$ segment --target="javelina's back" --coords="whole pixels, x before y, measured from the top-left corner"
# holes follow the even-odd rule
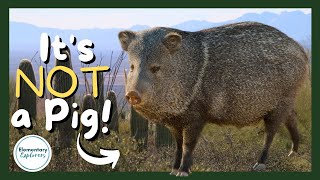
[[[233,24],[205,30],[198,32],[203,34],[203,38],[202,42],[204,57],[203,62],[204,75],[202,81],[203,93],[202,98],[208,106],[209,118],[218,123],[228,124],[232,124],[240,126],[252,123],[266,114],[278,105],[278,102],[288,98],[293,98],[307,71],[307,57],[300,45],[280,31],[272,27],[258,23],[248,22],[243,23]]]

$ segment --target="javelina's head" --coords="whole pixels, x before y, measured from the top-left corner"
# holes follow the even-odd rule
[[[152,28],[154,29],[139,32],[125,31],[120,32],[118,36],[123,50],[128,53],[130,69],[126,79],[126,97],[129,103],[134,106],[134,108],[148,118],[160,118],[166,115],[170,115],[178,113],[181,109],[184,102],[181,98],[182,81],[179,77],[183,69],[179,61],[179,56],[182,46],[183,37],[180,33],[161,28]]]

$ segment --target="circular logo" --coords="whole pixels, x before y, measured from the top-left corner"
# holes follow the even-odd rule
[[[48,142],[43,138],[37,135],[29,135],[20,139],[16,144],[14,148],[13,153],[14,159],[17,165],[22,169],[29,172],[36,172],[41,170],[45,168],[49,163],[51,159],[52,155],[51,148]]]

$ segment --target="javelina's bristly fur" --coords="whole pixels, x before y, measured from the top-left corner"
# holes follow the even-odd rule
[[[130,71],[127,77],[126,84],[127,99],[139,113],[149,120],[166,125],[175,136],[177,145],[176,158],[173,167],[173,174],[184,175],[188,174],[191,164],[191,155],[204,125],[208,122],[219,124],[234,125],[239,127],[249,125],[263,119],[265,123],[266,133],[266,142],[261,156],[258,160],[259,165],[265,163],[270,145],[279,125],[285,123],[291,135],[294,144],[293,151],[297,151],[299,139],[296,123],[294,107],[297,90],[307,74],[308,68],[308,59],[302,47],[292,39],[275,28],[263,24],[252,22],[244,22],[217,27],[196,32],[188,32],[170,28],[161,27],[139,32],[123,31],[119,33],[119,38],[122,48],[128,53],[130,65]]]

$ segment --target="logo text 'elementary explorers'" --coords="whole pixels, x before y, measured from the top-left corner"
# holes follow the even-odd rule
[[[48,91],[56,98],[45,100],[45,115],[46,123],[45,127],[47,131],[52,132],[53,130],[53,123],[58,123],[63,121],[69,115],[70,108],[77,109],[77,103],[73,103],[71,108],[67,103],[64,99],[69,97],[74,94],[78,87],[78,80],[77,76],[73,70],[64,66],[56,66],[49,71],[46,79],[46,83],[44,81],[44,66],[39,66],[39,87],[37,88],[24,73],[24,72],[17,68],[16,77],[16,98],[20,98],[21,91],[20,84],[21,80],[25,81],[27,84],[38,97],[43,97],[44,93],[44,84],[46,84]],[[74,111],[72,115],[72,122],[70,125],[73,129],[77,129],[80,123],[84,126],[91,129],[83,135],[85,139],[90,140],[94,138],[99,131],[99,120],[97,111],[92,109],[88,109],[81,114],[80,119],[77,111]],[[77,150],[81,157],[90,163],[98,165],[112,164],[112,168],[114,168],[120,156],[119,150],[114,150],[100,149],[100,156],[94,156],[87,152],[80,144],[80,138],[81,132],[79,132],[77,140]],[[53,47],[54,55],[57,60],[62,61],[67,61],[67,54],[61,54],[61,50],[68,48],[57,34],[53,43],[51,43],[50,38],[47,33],[42,33],[40,39],[40,58],[45,63],[49,62],[51,45]],[[88,64],[94,62],[95,58],[93,51],[94,45],[92,41],[88,39],[82,40],[77,44],[75,35],[70,35],[70,42],[73,46],[77,45],[77,50],[80,52],[78,57],[81,62]],[[52,87],[51,82],[56,71],[62,71],[68,74],[72,80],[72,84],[69,90],[65,92],[58,92]],[[29,114],[29,112],[24,109],[18,109],[13,115],[11,119],[11,124],[17,128],[30,128],[32,123]],[[92,73],[92,83],[93,97],[97,98],[99,93],[98,90],[98,84],[97,79],[98,72],[104,72],[111,69],[107,66],[97,66],[95,67],[88,67],[80,68],[81,71],[85,73]],[[111,101],[107,99],[104,103],[101,120],[105,123],[108,123],[111,109]],[[106,127],[102,127],[101,132],[107,135],[110,130]],[[60,107],[61,111],[55,114],[53,110],[58,107]]]
[[[20,139],[16,144],[14,148],[13,153],[14,159],[17,165],[22,169],[29,172],[36,172],[41,170],[45,168],[49,163],[51,159],[52,155],[51,148],[48,142],[43,138],[37,135],[29,135]]]

